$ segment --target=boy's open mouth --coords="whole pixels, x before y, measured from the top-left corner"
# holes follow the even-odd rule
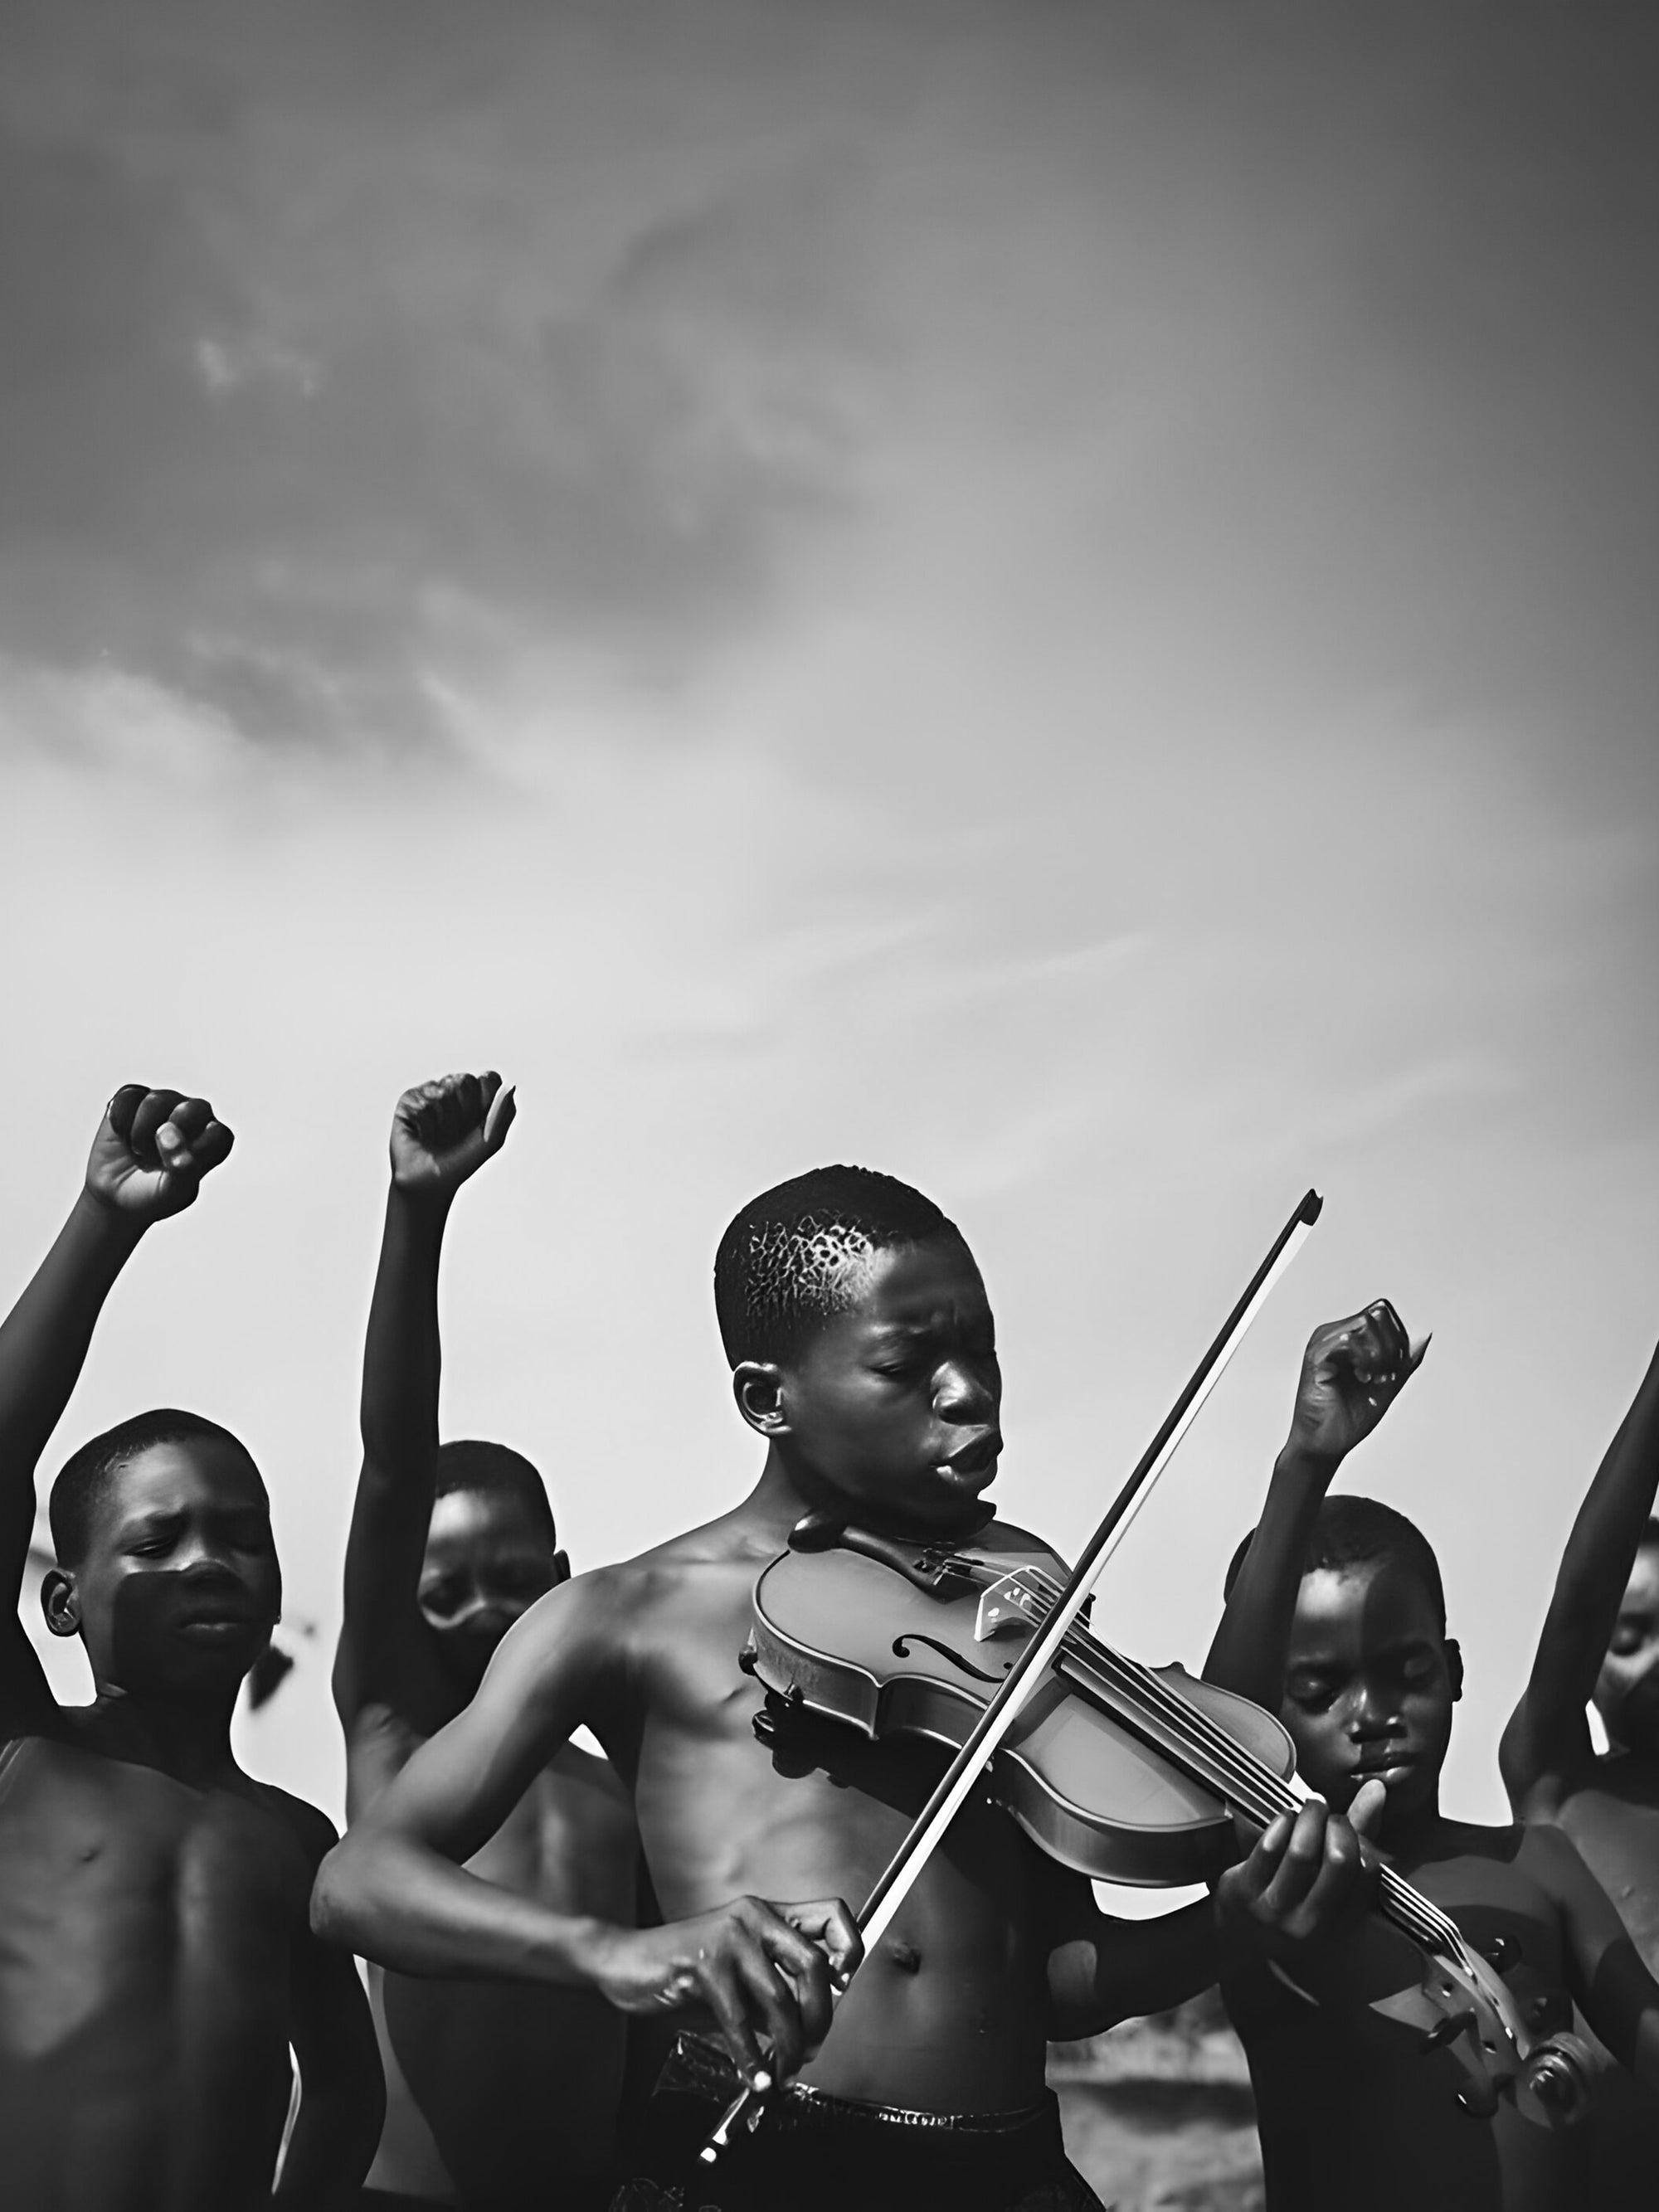
[[[987,1486],[994,1477],[1002,1445],[1000,1433],[994,1430],[987,1431],[936,1465],[935,1471],[945,1479],[963,1486],[978,1490]]]

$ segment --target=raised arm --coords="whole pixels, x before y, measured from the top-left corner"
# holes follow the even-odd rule
[[[1360,1313],[1316,1328],[1304,1352],[1289,1437],[1275,1463],[1261,1516],[1229,1597],[1204,1669],[1205,1677],[1277,1713],[1280,1706],[1291,1632],[1307,1547],[1321,1502],[1344,1457],[1373,1431],[1425,1356],[1428,1340],[1413,1345],[1389,1301],[1379,1299]]]
[[[450,1717],[454,1703],[428,1644],[416,1596],[434,1495],[441,1364],[437,1294],[441,1249],[449,1208],[460,1185],[501,1146],[515,1113],[514,1093],[489,1073],[444,1077],[404,1092],[397,1103],[391,1135],[391,1180],[380,1255],[367,1330],[361,1408],[363,1458],[347,1545],[343,1628],[333,1673],[334,1699],[346,1734],[352,1811],[386,1778],[375,1749],[385,1732],[359,1727],[370,1707],[417,1735],[429,1734]]]
[[[602,1692],[616,1620],[627,1618],[630,1596],[611,1570],[583,1576],[550,1592],[502,1639],[471,1704],[410,1757],[322,1863],[313,1897],[313,1924],[321,1936],[407,1975],[571,1984],[592,1989],[627,2013],[711,2012],[735,2060],[751,2078],[769,2065],[787,2074],[829,2030],[831,1976],[856,1960],[860,1942],[845,1906],[835,1900],[780,1907],[746,1897],[691,1920],[641,1931],[562,1912],[468,1873],[462,1863],[494,1835],[558,1747],[583,1721],[604,1729]],[[762,2037],[775,2054],[763,2061]]]
[[[1526,1688],[1504,1732],[1499,1750],[1500,1769],[1517,1818],[1548,1818],[1594,1759],[1586,1711],[1617,1624],[1620,1604],[1659,1486],[1659,1352],[1656,1352],[1636,1395],[1589,1486],[1568,1539]]]
[[[84,1365],[96,1321],[115,1279],[148,1227],[192,1204],[203,1177],[227,1157],[234,1139],[206,1100],[131,1084],[116,1092],[94,1139],[82,1190],[53,1245],[0,1328],[0,1702],[33,1701],[45,1695],[44,1676],[16,1615],[35,1512],[34,1472]]]

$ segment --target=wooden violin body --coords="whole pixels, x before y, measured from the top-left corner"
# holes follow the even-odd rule
[[[924,1546],[891,1546],[849,1530],[842,1538],[892,1553],[884,1559],[864,1548],[787,1552],[763,1571],[757,1585],[749,1669],[774,1693],[808,1711],[858,1727],[868,1738],[914,1737],[958,1749],[1034,1626],[1015,1609],[984,1632],[985,1601],[1011,1574],[1060,1564],[1039,1556],[960,1549],[951,1556],[976,1570],[928,1580],[933,1556]],[[1238,1856],[1231,1818],[1221,1799],[1163,1755],[1156,1723],[1112,1704],[1109,1690],[1080,1681],[1064,1656],[1022,1711],[988,1774],[988,1790],[1048,1855],[1091,1877],[1146,1887],[1197,1883],[1215,1877]],[[1194,1678],[1177,1666],[1155,1670],[1170,1693],[1211,1718],[1281,1778],[1294,1771],[1294,1747],[1278,1720],[1244,1699]]]

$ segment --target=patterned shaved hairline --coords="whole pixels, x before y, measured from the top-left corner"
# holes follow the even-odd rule
[[[717,1314],[728,1362],[734,1368],[746,1360],[786,1360],[831,1316],[854,1309],[863,1294],[872,1263],[881,1252],[937,1237],[960,1239],[960,1231],[930,1199],[895,1178],[861,1168],[838,1165],[811,1171],[763,1194],[739,1212],[721,1238],[714,1268]]]

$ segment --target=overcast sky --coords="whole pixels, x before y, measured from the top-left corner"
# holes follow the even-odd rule
[[[1412,1511],[1439,1546],[1469,1668],[1449,1802],[1496,1817],[1495,1751],[1576,1502],[1659,1329],[1656,952],[1659,33],[1646,9],[1108,4],[1073,0],[356,0],[0,4],[0,872],[9,946],[0,1252],[21,1285],[72,1196],[103,1099],[127,1079],[207,1090],[240,1140],[195,1212],[154,1236],[120,1287],[51,1460],[143,1403],[193,1404],[245,1436],[271,1484],[301,1668],[248,1739],[255,1767],[338,1807],[341,1763],[325,1688],[356,1449],[355,1385],[395,1094],[428,1073],[495,1064],[520,1087],[511,1144],[457,1208],[447,1255],[446,1428],[515,1442],[544,1467],[578,1564],[623,1554],[735,1498],[757,1462],[729,1401],[708,1284],[718,1232],[750,1192],[823,1158],[857,1158],[919,1182],[963,1224],[997,1305],[1006,1371],[1005,1509],[1076,1545],[1304,1188],[1326,1191],[1327,1217],[1104,1583],[1100,1620],[1139,1656],[1201,1658],[1231,1547],[1253,1519],[1311,1325],[1386,1291],[1437,1340],[1425,1370],[1345,1481]]]

